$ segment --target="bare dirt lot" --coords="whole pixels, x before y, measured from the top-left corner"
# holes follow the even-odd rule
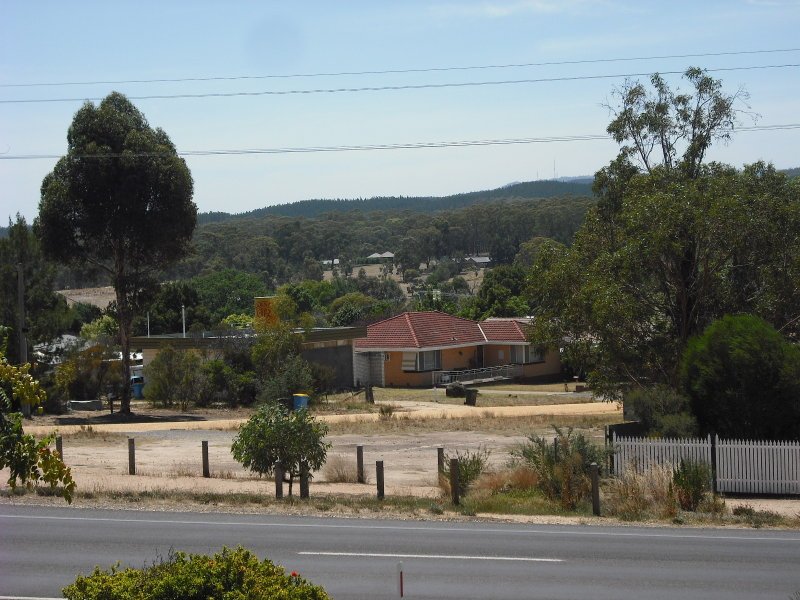
[[[358,404],[340,399],[318,417],[329,424],[329,462],[337,461],[355,467],[356,446],[363,445],[368,484],[331,483],[325,468],[315,474],[311,486],[311,497],[370,498],[375,496],[375,460],[384,461],[387,495],[427,498],[436,503],[442,494],[437,484],[437,447],[444,447],[449,454],[486,448],[492,466],[503,466],[509,459],[511,450],[531,434],[552,435],[552,424],[574,427],[602,444],[603,426],[621,420],[620,408],[614,403],[592,402],[591,398],[540,387],[534,390],[508,389],[481,390],[478,407],[466,407],[430,390],[381,390],[377,407],[390,405],[395,410],[389,419],[376,412],[357,412]],[[230,446],[240,424],[252,414],[252,409],[212,410],[182,413],[136,405],[136,417],[128,421],[107,413],[73,413],[60,417],[38,417],[25,430],[40,436],[56,430],[63,438],[65,460],[70,466],[79,490],[78,505],[133,505],[137,508],[181,509],[206,497],[210,506],[224,506],[226,510],[248,510],[236,504],[260,497],[269,498],[274,492],[274,483],[246,471],[231,457]],[[800,499],[728,499],[728,506],[750,505],[757,510],[770,510],[791,518],[800,513]],[[57,499],[10,495],[5,482],[8,473],[0,472],[0,502],[57,502]],[[136,440],[136,476],[128,475],[128,437]],[[202,478],[201,441],[208,441],[211,478]],[[290,506],[284,509],[270,504],[269,510],[296,510]],[[555,522],[566,522],[564,517],[554,517]]]

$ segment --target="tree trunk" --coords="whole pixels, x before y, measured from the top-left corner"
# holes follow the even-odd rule
[[[131,399],[130,368],[130,336],[132,321],[124,286],[124,282],[119,277],[116,288],[117,310],[117,316],[119,328],[119,333],[121,349],[122,369],[122,386],[120,402],[120,413],[125,414],[131,414],[130,403]]]

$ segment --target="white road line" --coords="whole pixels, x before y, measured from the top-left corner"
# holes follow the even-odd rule
[[[296,554],[300,555],[323,556],[348,557],[366,557],[389,558],[426,559],[465,560],[502,561],[541,562],[563,562],[564,559],[527,557],[478,556],[461,555],[411,554],[369,553],[329,552],[323,552],[303,551]]]
[[[579,529],[569,530],[562,529],[556,530],[524,529],[443,527],[424,525],[413,526],[319,523],[271,523],[232,521],[207,521],[168,519],[143,519],[96,517],[76,517],[41,515],[0,515],[0,519],[40,520],[123,523],[168,524],[205,526],[279,528],[301,528],[375,530],[406,531],[445,532],[468,534],[485,534],[490,533],[505,534],[613,537],[685,539],[736,541],[767,541],[800,543],[800,537],[741,536],[731,535],[700,535],[645,532],[626,532],[592,531]]]

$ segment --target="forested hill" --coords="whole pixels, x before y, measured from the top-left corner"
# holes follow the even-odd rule
[[[203,213],[198,217],[201,224],[228,220],[234,218],[248,218],[269,215],[313,218],[329,212],[352,212],[395,211],[410,210],[418,212],[434,212],[457,209],[488,201],[538,199],[570,196],[585,197],[592,195],[591,183],[585,181],[571,182],[549,181],[532,181],[512,184],[491,190],[465,193],[441,197],[378,197],[367,199],[308,200],[270,206],[235,215],[222,212]]]

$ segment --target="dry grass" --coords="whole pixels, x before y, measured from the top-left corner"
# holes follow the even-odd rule
[[[342,455],[330,455],[322,469],[324,481],[328,483],[358,483],[358,475],[356,462]]]
[[[375,434],[418,433],[448,431],[472,431],[508,435],[527,435],[540,430],[547,430],[553,425],[578,429],[596,429],[618,421],[619,417],[615,415],[542,415],[498,417],[490,411],[485,410],[472,417],[454,417],[445,414],[429,418],[417,419],[410,418],[407,414],[396,415],[390,419],[366,422],[362,421],[329,423],[329,431],[330,435],[353,434]]]
[[[80,430],[62,433],[62,438],[66,441],[92,442],[96,443],[109,442],[118,442],[127,439],[127,435],[123,433],[105,431],[96,429],[91,425],[80,425]]]
[[[673,476],[673,468],[668,465],[657,465],[640,474],[633,468],[628,468],[623,475],[610,479],[607,484],[604,502],[609,513],[625,520],[640,520],[646,518],[656,518],[660,519],[673,518],[678,515],[678,501],[672,484]]]

